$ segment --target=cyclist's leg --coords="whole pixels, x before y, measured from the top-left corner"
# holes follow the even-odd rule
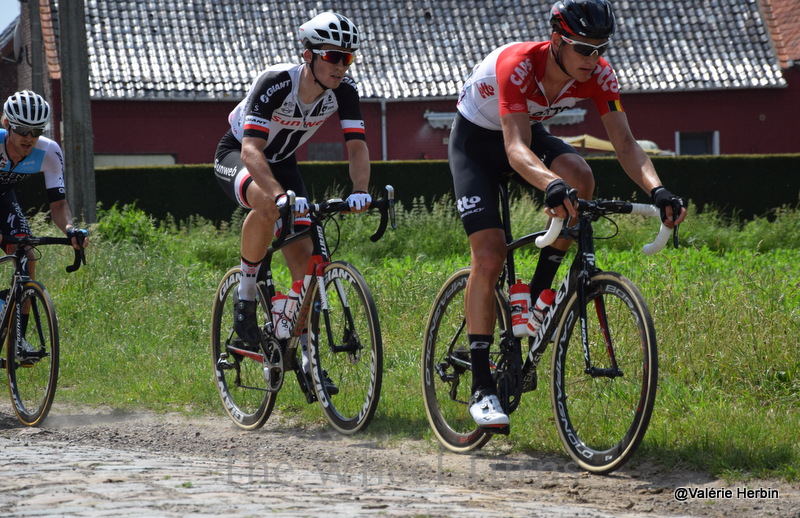
[[[573,147],[562,140],[553,136],[540,124],[532,126],[532,139],[531,150],[542,160],[545,165],[578,191],[578,197],[584,199],[591,199],[594,188],[594,180],[591,169],[587,163]],[[545,289],[550,288],[565,254],[571,244],[571,240],[559,239],[551,246],[546,247],[541,251],[531,283],[531,299],[534,304],[540,293]]]
[[[21,208],[17,200],[15,191],[13,188],[0,195],[0,231],[2,235],[23,236],[30,236],[31,232],[24,212]],[[32,248],[27,254],[28,261],[27,266],[28,274],[30,278],[35,280],[36,266],[36,262]],[[22,337],[24,338],[27,329],[28,317],[30,309],[30,303],[26,302],[22,308],[21,323]],[[16,248],[16,245],[8,245],[5,250],[9,253],[13,253]]]
[[[233,295],[234,327],[237,334],[246,342],[252,346],[257,346],[261,340],[261,335],[256,322],[255,313],[257,309],[256,292],[256,277],[260,263],[265,254],[270,242],[272,230],[275,224],[275,219],[267,210],[269,197],[253,181],[241,158],[241,145],[229,132],[219,143],[215,159],[215,175],[220,186],[227,195],[240,206],[250,210],[242,226],[241,253],[241,277],[239,287]]]
[[[504,264],[506,252],[506,245],[498,204],[498,184],[502,179],[499,173],[509,170],[501,133],[483,129],[457,116],[451,136],[449,150],[450,166],[454,181],[454,189],[460,217],[469,238],[471,253],[471,272],[467,283],[465,295],[465,311],[472,370],[472,396],[469,411],[479,426],[506,427],[509,422],[497,399],[489,364],[495,319],[494,289]]]

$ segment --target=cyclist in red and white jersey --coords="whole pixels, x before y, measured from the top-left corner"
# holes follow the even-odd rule
[[[230,198],[245,209],[250,209],[242,228],[241,257],[242,278],[235,299],[235,331],[246,343],[256,346],[260,341],[260,333],[255,320],[256,274],[270,242],[278,219],[278,206],[286,202],[285,191],[292,190],[298,195],[294,209],[299,216],[308,211],[307,190],[298,170],[295,152],[331,116],[338,113],[347,152],[353,189],[347,200],[352,212],[362,212],[370,206],[371,198],[367,192],[370,175],[370,163],[356,82],[346,74],[361,43],[360,31],[350,20],[339,14],[325,11],[299,27],[299,35],[304,47],[302,64],[281,64],[269,67],[256,78],[247,95],[229,115],[230,129],[219,143],[215,157],[215,174],[219,184]],[[303,279],[311,252],[310,240],[301,240],[282,249],[293,279]],[[295,224],[303,224],[302,216]]]
[[[466,315],[473,371],[473,382],[470,412],[478,425],[489,431],[507,431],[509,420],[496,397],[489,367],[489,349],[496,318],[493,291],[506,257],[505,237],[502,229],[497,192],[499,183],[509,174],[545,192],[546,214],[562,218],[576,216],[575,197],[591,199],[594,188],[594,178],[588,165],[573,147],[548,133],[541,122],[585,99],[593,101],[622,166],[631,179],[654,199],[667,226],[678,225],[686,216],[683,200],[664,188],[650,160],[633,137],[620,101],[618,84],[614,71],[602,56],[608,48],[617,23],[608,0],[562,0],[552,6],[550,19],[552,31],[550,41],[511,43],[492,51],[474,70],[463,86],[457,105],[458,111],[449,142],[449,158],[459,213],[470,242],[472,268],[466,291]],[[531,284],[531,298],[535,302],[539,294],[550,287],[570,242],[562,239],[542,250]]]

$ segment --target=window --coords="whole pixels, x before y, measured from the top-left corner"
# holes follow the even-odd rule
[[[675,136],[676,142],[676,153],[679,155],[719,155],[719,131],[711,132],[676,132]]]

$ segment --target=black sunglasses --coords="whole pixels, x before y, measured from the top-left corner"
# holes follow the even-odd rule
[[[11,124],[10,122],[9,125],[12,131],[17,134],[24,137],[30,135],[34,137],[40,137],[44,132],[44,128],[34,128],[26,126]]]

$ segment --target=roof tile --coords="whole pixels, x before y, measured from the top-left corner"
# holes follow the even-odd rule
[[[293,2],[254,0],[117,1],[86,0],[87,28],[89,38],[91,95],[96,98],[179,99],[220,100],[242,98],[253,78],[267,65],[279,62],[300,62],[301,47],[296,35],[296,27],[327,8],[350,17],[362,31],[365,43],[352,69],[364,98],[456,97],[459,86],[477,61],[498,45],[514,41],[549,38],[548,15],[551,1],[517,0],[401,0],[388,4],[374,0],[346,1],[297,0]],[[622,90],[630,92],[674,91],[702,89],[785,87],[779,60],[757,0],[702,0],[703,10],[695,0],[616,0],[618,31],[607,57],[616,70]],[[764,0],[781,6],[789,0]]]

